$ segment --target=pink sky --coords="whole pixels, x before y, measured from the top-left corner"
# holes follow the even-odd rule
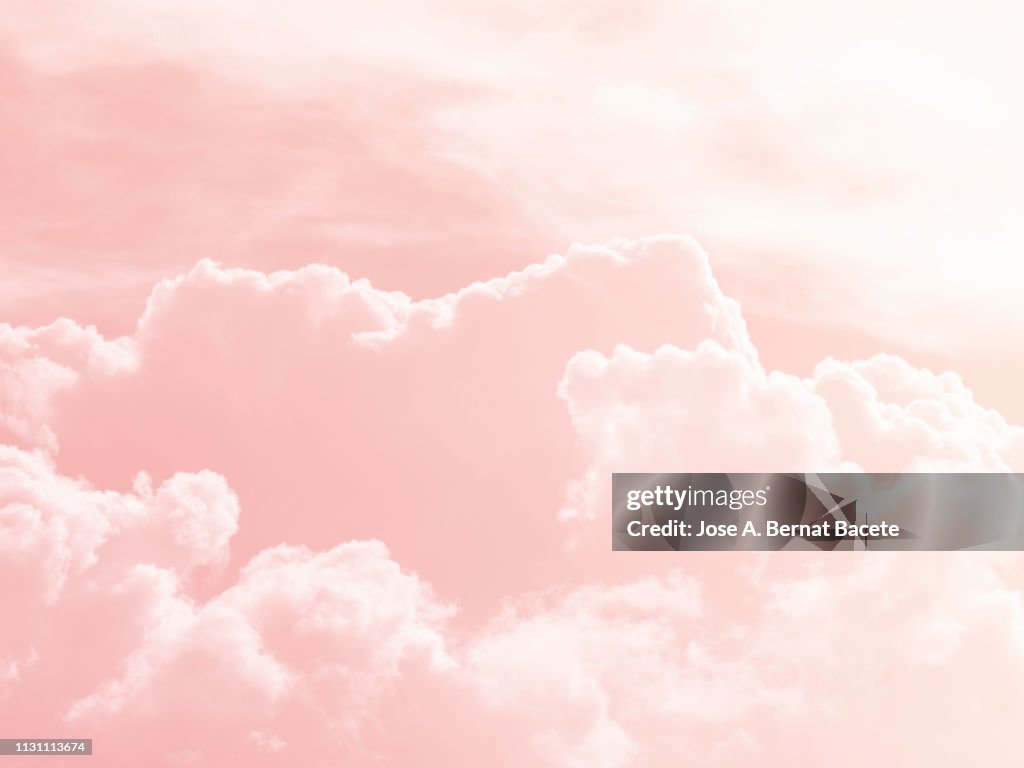
[[[92,736],[97,766],[524,766],[611,768],[709,765],[1007,764],[1020,750],[1012,737],[1024,679],[1024,594],[1018,555],[784,556],[611,553],[607,530],[612,471],[1024,470],[1019,255],[1024,238],[1014,203],[1020,175],[1019,5],[984,0],[958,12],[912,0],[884,4],[700,2],[332,3],[8,0],[0,17],[0,696],[0,737]]]

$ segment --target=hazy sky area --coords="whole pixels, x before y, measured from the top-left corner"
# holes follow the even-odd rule
[[[571,244],[668,232],[692,233],[709,250],[716,274],[745,307],[752,324],[830,334],[831,353],[850,356],[885,349],[911,354],[924,364],[958,368],[1005,408],[1017,408],[999,390],[999,349],[1024,332],[1015,304],[1022,289],[1020,195],[1023,61],[1016,34],[1024,13],[1016,3],[832,2],[599,2],[539,3],[391,2],[352,4],[307,0],[299,4],[93,0],[72,4],[7,1],[0,27],[6,53],[0,62],[7,204],[0,227],[7,274],[0,296],[11,319],[46,322],[62,311],[120,333],[130,328],[154,279],[206,257],[267,270],[320,261],[416,297],[436,295],[563,251]],[[825,351],[812,337],[805,361],[778,360],[807,367]]]

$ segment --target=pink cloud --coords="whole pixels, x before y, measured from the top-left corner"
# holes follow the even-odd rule
[[[559,392],[569,408],[576,430],[592,461],[584,475],[570,485],[563,517],[600,517],[609,504],[607,476],[612,472],[668,471],[672,467],[701,472],[730,471],[742,472],[833,471],[859,468],[866,471],[1020,471],[1024,466],[1024,428],[1009,424],[998,412],[980,406],[958,375],[915,369],[900,358],[886,354],[857,362],[823,361],[808,379],[764,370],[756,360],[706,341],[692,351],[666,345],[648,354],[621,345],[609,357],[593,351],[577,353],[568,364]]]
[[[812,387],[830,406],[845,455],[870,471],[882,467],[912,471],[1024,470],[1024,428],[1011,424],[995,410],[981,406],[959,376],[951,372],[938,373],[914,368],[898,357],[890,355],[878,355],[867,360],[849,363],[826,360],[817,367],[811,380]]]
[[[351,765],[407,765],[416,756],[431,763],[578,766],[674,765],[684,759],[714,765],[744,765],[753,756],[815,765],[820,752],[847,738],[852,714],[872,738],[831,758],[838,765],[860,765],[866,754],[897,754],[907,761],[976,754],[995,759],[1005,752],[1024,663],[1019,648],[1024,616],[1017,555],[991,555],[934,567],[933,558],[905,556],[783,563],[769,556],[743,556],[715,568],[716,578],[704,581],[670,570],[662,575],[554,589],[515,598],[484,623],[455,629],[448,621],[450,610],[425,581],[398,566],[379,542],[352,542],[319,551],[289,544],[267,549],[251,560],[228,587],[205,598],[195,596],[185,579],[192,562],[211,560],[205,544],[189,556],[161,560],[143,546],[112,546],[143,524],[160,531],[169,509],[176,509],[217,538],[231,494],[214,476],[174,479],[160,504],[141,478],[137,495],[104,492],[55,476],[44,457],[10,450],[5,456],[5,517],[4,566],[29,563],[60,580],[52,600],[30,595],[23,606],[4,604],[24,618],[15,634],[4,633],[1,714],[12,727],[76,728],[93,735],[107,765],[225,764],[242,756],[251,765],[330,765],[342,757]],[[47,533],[69,526],[68,517],[79,520],[66,542],[84,546],[72,556],[45,557]],[[927,739],[935,721],[953,721],[983,738],[938,744]],[[944,693],[953,685],[966,694],[982,685],[989,693],[969,708]],[[29,508],[44,525],[33,530],[9,523]],[[31,584],[24,571],[5,575],[4,583]],[[64,504],[40,497],[59,489]],[[25,501],[9,503],[16,488]]]
[[[60,728],[61,717],[76,696],[83,696],[140,644],[161,611],[160,591],[199,589],[226,558],[228,544],[237,529],[239,504],[222,477],[207,471],[192,475],[175,474],[154,490],[145,476],[139,476],[137,493],[100,491],[81,481],[56,474],[51,459],[41,452],[31,452],[0,445],[0,584],[0,602],[9,620],[0,642],[0,666],[14,671],[2,677],[0,712],[6,729]]]
[[[205,763],[245,755],[256,764],[279,764],[279,759],[326,766],[328,754],[361,754],[361,732],[373,726],[379,701],[398,684],[403,666],[418,660],[429,669],[450,666],[439,627],[448,610],[434,599],[428,586],[400,569],[378,542],[350,542],[322,552],[284,545],[264,551],[243,568],[236,584],[199,606],[177,594],[164,594],[159,614],[139,648],[129,656],[116,676],[73,704],[68,714],[69,723],[111,734],[119,753],[139,756],[175,722],[179,743],[200,751],[195,756]],[[134,736],[125,739],[124,728],[130,728]]]
[[[84,383],[58,399],[52,424],[61,437],[60,468],[106,486],[123,487],[142,468],[158,479],[180,470],[213,469],[228,478],[250,516],[236,543],[243,559],[283,540],[310,544],[382,537],[403,565],[428,574],[442,591],[473,581],[478,589],[464,598],[480,606],[511,589],[540,585],[560,571],[562,541],[548,533],[566,481],[580,465],[571,424],[555,392],[567,361],[578,349],[612,350],[619,341],[649,350],[668,339],[687,347],[709,338],[754,358],[738,306],[722,294],[699,247],[688,238],[657,238],[605,248],[579,246],[518,273],[471,286],[438,299],[414,301],[401,294],[384,292],[324,265],[270,273],[220,267],[206,260],[181,277],[157,285],[132,341],[138,365],[131,373]],[[501,549],[468,548],[455,560],[435,544],[439,531],[458,539],[507,542]],[[517,550],[534,547],[535,569],[522,568]]]
[[[0,450],[0,571],[4,614],[15,617],[0,639],[0,714],[6,728],[55,731],[82,728],[104,743],[105,765],[129,765],[148,754],[155,764],[171,764],[182,755],[171,745],[149,752],[173,724],[181,743],[213,760],[248,749],[256,758],[289,747],[289,760],[306,755],[308,765],[343,746],[358,751],[360,733],[371,723],[376,702],[399,677],[402,665],[419,658],[429,669],[450,666],[440,625],[450,612],[417,577],[403,572],[378,542],[351,542],[320,552],[288,544],[266,549],[244,566],[230,587],[209,597],[209,568],[223,564],[238,523],[239,503],[222,478],[209,472],[175,475],[155,489],[143,474],[130,494],[95,490],[82,481],[58,476],[46,456],[3,446]]]
[[[691,239],[664,237],[585,248],[434,300],[414,300],[322,265],[268,273],[205,262],[156,286],[133,335],[113,340],[66,320],[42,329],[6,328],[4,391],[34,394],[5,400],[5,418],[25,446],[2,449],[0,545],[4,609],[24,618],[0,643],[0,713],[11,727],[89,732],[111,765],[226,764],[241,755],[249,765],[392,764],[603,766],[748,763],[751,757],[792,760],[792,743],[802,740],[808,761],[845,739],[853,710],[880,736],[875,746],[913,761],[900,739],[923,741],[931,720],[966,717],[974,734],[1007,724],[1002,706],[1017,699],[998,682],[1019,677],[1020,591],[1012,560],[995,556],[936,568],[915,558],[833,562],[738,555],[731,560],[629,560],[610,553],[601,522],[567,528],[557,520],[570,477],[569,509],[601,520],[607,473],[622,469],[819,469],[836,466],[1005,468],[1019,466],[1020,430],[978,404],[959,378],[917,369],[894,357],[822,363],[808,379],[764,370],[737,304],[722,293],[700,248]],[[999,696],[966,715],[936,694],[951,680],[965,690],[979,675]],[[964,742],[951,750],[919,747],[934,760],[975,748]],[[893,679],[906,687],[889,706],[877,698]],[[993,730],[983,749],[997,756],[1006,742]],[[154,755],[148,748],[173,730],[179,740]],[[919,703],[915,691],[936,692],[919,713],[902,714]],[[903,719],[900,737],[883,735],[896,713]],[[843,751],[836,764],[856,766],[863,755]]]
[[[83,377],[102,377],[129,369],[135,360],[131,342],[126,339],[107,342],[94,327],[82,327],[70,320],[62,319],[41,328],[13,327],[5,322],[0,327],[0,439],[27,446],[39,446],[54,450],[57,440],[50,427],[52,401],[58,392],[73,385]]]

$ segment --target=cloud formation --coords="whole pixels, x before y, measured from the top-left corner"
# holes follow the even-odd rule
[[[110,765],[128,765],[144,757],[153,764],[170,765],[190,753],[209,764],[242,754],[275,755],[289,745],[288,760],[304,759],[304,764],[330,764],[322,756],[344,748],[358,753],[359,738],[378,700],[400,675],[400,665],[418,657],[428,669],[450,666],[440,626],[450,612],[421,580],[400,570],[379,542],[351,542],[318,552],[294,544],[268,548],[243,567],[231,587],[209,595],[208,569],[224,566],[239,517],[239,502],[222,477],[210,472],[175,475],[154,489],[147,475],[140,475],[133,493],[104,492],[57,474],[45,455],[0,447],[0,571],[4,614],[11,618],[0,642],[0,710],[6,727],[23,733],[44,727],[50,734],[78,729],[95,736]],[[180,749],[165,740],[173,730]]]
[[[619,767],[674,765],[686,760],[726,766],[747,764],[751,757],[813,761],[848,738],[851,718],[871,737],[835,753],[835,764],[854,767],[873,755],[895,754],[908,761],[1006,755],[1024,666],[1020,650],[1024,614],[1017,554],[946,560],[941,568],[913,555],[788,563],[766,556],[738,555],[705,581],[678,572],[543,591],[510,599],[491,619],[474,626],[452,627],[451,609],[423,579],[400,568],[380,542],[350,542],[323,550],[281,544],[254,557],[227,588],[201,597],[188,577],[193,565],[221,559],[239,509],[221,477],[180,475],[154,492],[141,477],[135,494],[105,493],[55,475],[45,457],[11,449],[3,452],[3,583],[23,585],[24,604],[4,603],[23,620],[4,635],[0,710],[11,727],[39,726],[87,731],[104,751],[104,765],[221,765],[243,756],[251,765],[408,765],[415,755],[432,763]],[[981,738],[939,742],[929,739],[935,721],[954,721]],[[202,531],[164,552],[166,519],[185,516],[192,522],[174,530]],[[971,703],[947,695],[950,688],[989,691]],[[132,536],[153,533],[149,549]]]
[[[130,369],[136,360],[130,339],[106,341],[94,327],[83,327],[68,319],[62,318],[42,328],[14,327],[6,323],[0,324],[0,440],[30,447],[42,447],[55,451],[58,441],[50,426],[53,400],[59,392],[72,386],[84,377],[105,377]]]
[[[594,351],[577,353],[568,364],[558,392],[568,406],[576,430],[592,461],[584,476],[570,485],[564,518],[600,516],[610,503],[606,479],[611,472],[644,472],[653,468],[686,467],[688,471],[782,472],[859,470],[873,472],[976,471],[1021,471],[1024,467],[1024,428],[1009,424],[998,412],[980,406],[958,375],[917,369],[894,355],[881,355],[859,362],[823,361],[807,379],[764,369],[757,361],[709,341],[690,351],[667,345],[647,354],[621,345],[609,357]]]
[[[735,553],[727,562],[624,561],[608,552],[603,515],[608,472],[631,469],[791,471],[859,466],[870,470],[1019,468],[1022,431],[980,404],[957,376],[918,369],[891,355],[855,362],[825,361],[807,378],[765,370],[737,303],[721,291],[704,252],[690,238],[662,237],[573,248],[527,269],[427,301],[381,290],[324,265],[267,273],[204,262],[156,286],[133,334],[112,341],[67,319],[41,329],[7,327],[4,337],[5,446],[0,452],[0,550],[4,611],[24,618],[0,640],[0,715],[15,728],[93,734],[109,765],[222,765],[243,756],[248,765],[404,765],[589,766],[738,765],[828,751],[845,742],[853,711],[878,738],[835,757],[837,765],[860,765],[866,749],[913,760],[1003,754],[1020,675],[1021,592],[1014,555],[936,564],[908,556],[832,562]],[[934,747],[924,742],[934,719],[963,721],[986,741]],[[980,678],[995,694],[967,713],[938,693],[951,684],[966,690]],[[888,700],[879,698],[895,679],[903,687]],[[178,740],[151,751],[173,728]]]
[[[229,541],[238,529],[239,505],[223,477],[208,471],[173,475],[155,488],[144,474],[137,478],[136,491],[128,493],[97,490],[84,481],[60,475],[46,454],[0,445],[0,599],[8,621],[0,643],[0,657],[14,673],[6,675],[1,693],[4,721],[10,728],[57,726],[71,699],[87,691],[137,647],[159,613],[159,589],[181,589],[183,594],[202,585],[205,578],[227,562]]]
[[[441,766],[655,768],[671,766],[1004,764],[1020,752],[1022,588],[1018,555],[840,558],[816,557],[628,558],[607,549],[608,473],[617,470],[1022,469],[1024,445],[1019,421],[1020,227],[1020,2],[980,0],[961,8],[914,0],[868,3],[732,0],[717,2],[322,0],[5,0],[0,26],[0,450],[0,735],[92,735],[99,766]],[[638,236],[682,228],[716,252],[715,267],[692,238]]]
[[[53,429],[60,433],[60,468],[106,486],[121,487],[142,468],[158,479],[180,470],[212,469],[229,478],[251,518],[236,540],[242,560],[283,540],[311,542],[382,538],[403,565],[428,574],[442,591],[472,581],[479,591],[468,599],[484,603],[513,589],[538,586],[561,570],[562,539],[548,536],[550,521],[579,462],[572,426],[555,392],[567,362],[580,348],[612,351],[619,342],[650,350],[667,340],[686,348],[709,338],[749,359],[757,357],[737,304],[724,295],[711,274],[706,254],[688,237],[665,237],[600,246],[578,246],[517,273],[472,285],[441,298],[415,301],[322,265],[268,274],[202,262],[186,274],[159,283],[130,342],[136,354],[132,373],[87,381],[63,394],[54,405]],[[451,541],[506,541],[498,551],[468,546],[456,560],[433,544],[439,532],[447,532]],[[531,573],[518,566],[518,548],[534,547],[538,569]],[[283,518],[280,509],[302,510]]]

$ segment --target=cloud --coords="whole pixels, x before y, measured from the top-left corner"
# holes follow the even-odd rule
[[[766,763],[817,764],[825,751],[835,765],[854,766],[874,757],[893,753],[914,764],[980,752],[998,760],[1011,738],[998,730],[1012,721],[1012,690],[1024,674],[1019,638],[1024,627],[1017,555],[1000,555],[945,563],[938,571],[924,559],[899,555],[828,563],[806,560],[796,565],[761,556],[720,563],[715,579],[700,584],[678,574],[617,584],[593,585],[509,607],[474,640],[466,668],[475,679],[485,708],[499,709],[512,725],[525,728],[536,761],[543,765],[664,766],[689,762],[712,765],[747,765],[754,755]],[[988,735],[983,739],[929,740],[935,722],[970,723]],[[967,705],[961,698],[978,685],[999,687],[998,701],[982,697]],[[847,746],[851,729],[862,735],[854,749]]]
[[[980,471],[1021,471],[1024,467],[1024,428],[1010,424],[996,411],[979,405],[961,378],[953,372],[936,373],[916,368],[894,355],[878,355],[867,360],[847,363],[827,359],[818,366],[807,384],[829,405],[845,457],[872,471]]]
[[[529,268],[434,299],[416,301],[322,265],[268,273],[222,266],[208,260],[155,288],[132,340],[137,364],[130,375],[84,382],[55,402],[52,427],[60,436],[62,470],[117,487],[143,467],[159,480],[179,470],[211,469],[229,478],[250,518],[235,544],[242,560],[284,540],[309,543],[381,538],[407,567],[429,574],[442,591],[475,584],[468,600],[481,606],[510,589],[538,585],[561,570],[561,540],[548,534],[565,482],[579,466],[575,438],[556,390],[567,360],[580,349],[611,350],[621,341],[648,350],[668,340],[685,348],[710,338],[748,359],[757,357],[737,304],[721,293],[701,247],[687,237],[660,237],[603,246],[576,246]],[[462,547],[457,559],[435,544],[441,537],[446,543],[506,541],[504,548]],[[536,569],[522,568],[517,550],[536,547]]]
[[[544,602],[507,609],[473,642],[468,655],[467,670],[486,707],[494,708],[526,732],[535,757],[547,765],[612,767],[630,764],[645,753],[644,742],[648,727],[663,727],[673,715],[683,716],[686,705],[675,708],[686,694],[672,674],[685,664],[685,649],[679,645],[680,632],[693,625],[701,613],[700,586],[692,580],[675,573],[664,579],[650,578],[632,584],[588,586],[561,598],[551,605]]]
[[[321,552],[285,545],[263,551],[243,568],[236,584],[200,605],[168,590],[163,592],[159,616],[138,648],[127,657],[120,672],[71,706],[67,721],[114,735],[121,755],[140,754],[168,733],[168,723],[176,723],[176,740],[207,762],[245,754],[260,764],[278,753],[307,765],[326,765],[330,754],[362,754],[362,730],[374,725],[379,701],[395,690],[406,664],[418,661],[428,669],[443,669],[451,665],[440,628],[449,611],[434,598],[428,585],[397,567],[379,542],[349,542]],[[135,571],[133,577],[162,580],[163,574]]]
[[[183,580],[190,561],[157,564],[140,548],[113,548],[121,529],[113,523],[82,566],[66,569],[60,593],[45,617],[22,615],[23,648],[4,647],[4,722],[85,730],[97,740],[107,765],[195,763],[218,765],[243,757],[251,765],[406,765],[414,758],[457,765],[642,766],[668,766],[687,760],[716,765],[743,765],[754,752],[766,759],[818,760],[818,754],[849,738],[850,719],[872,737],[834,755],[836,765],[860,765],[866,755],[893,753],[905,758],[1005,754],[1024,665],[1019,646],[1024,626],[1018,556],[1010,554],[951,561],[943,568],[910,555],[829,562],[739,555],[704,582],[672,569],[662,575],[560,588],[514,598],[482,625],[452,628],[449,608],[424,580],[400,567],[380,542],[349,542],[319,551],[290,544],[269,548],[252,559],[229,586],[203,599],[189,593]],[[142,478],[137,496],[98,492],[52,475],[40,455],[6,454],[8,493],[16,476],[24,493],[61,488],[81,516],[119,521],[151,497]],[[936,743],[926,738],[936,721],[955,721],[976,738]],[[7,565],[20,551],[37,555],[31,536],[22,535],[2,548]],[[969,694],[981,685],[995,692],[965,710],[950,688]],[[38,516],[57,528],[62,512],[35,501]],[[188,507],[197,478],[169,487]]]
[[[106,341],[94,327],[83,327],[68,319],[63,318],[41,328],[13,327],[6,323],[0,324],[0,439],[29,447],[43,447],[52,451],[56,449],[57,439],[49,425],[53,400],[60,391],[71,387],[83,377],[103,377],[129,370],[135,360],[131,342],[127,339]]]
[[[577,353],[569,363],[558,393],[566,401],[577,433],[594,460],[582,481],[573,485],[563,517],[594,516],[596,502],[591,496],[596,488],[604,489],[610,471],[651,471],[655,468],[685,467],[687,471],[782,471],[783,467],[799,467],[809,471],[838,463],[839,449],[828,406],[793,377],[764,371],[756,360],[726,350],[712,342],[703,342],[693,352],[665,346],[648,355],[621,345],[609,359],[597,352]]]
[[[971,390],[953,373],[937,374],[913,367],[898,357],[883,354],[860,362],[823,361],[807,380],[765,369],[755,360],[712,342],[704,342],[693,351],[666,345],[649,354],[621,346],[608,356],[593,351],[577,353],[568,364],[559,390],[591,462],[584,475],[570,484],[563,517],[593,517],[608,504],[606,479],[611,472],[637,472],[658,470],[768,472],[865,470],[869,471],[1020,471],[1024,466],[1024,429],[1008,423],[999,413],[976,404]]]
[[[288,748],[288,757],[313,766],[342,748],[359,754],[361,732],[371,725],[379,700],[398,683],[405,665],[420,662],[428,670],[451,667],[441,628],[451,610],[433,597],[430,586],[398,567],[380,542],[350,542],[322,551],[284,544],[259,552],[224,590],[210,589],[209,568],[223,566],[240,517],[237,499],[222,477],[210,472],[174,475],[154,490],[147,475],[138,476],[134,493],[103,491],[56,473],[48,456],[0,446],[0,603],[10,620],[0,641],[0,716],[13,730],[82,728],[104,745],[108,765],[131,765],[146,754],[154,764],[169,765],[183,755],[167,738],[169,733],[198,759],[217,761],[249,752],[255,761]]]
[[[84,481],[61,475],[48,455],[0,445],[0,602],[8,618],[0,645],[0,666],[8,670],[0,679],[3,719],[13,727],[57,727],[62,713],[76,695],[83,695],[138,646],[162,611],[161,595],[174,590],[184,596],[201,586],[226,560],[230,540],[238,528],[239,502],[222,477],[208,471],[174,475],[154,489],[142,474],[133,493],[98,490]]]
[[[184,576],[197,567],[221,563],[226,559],[228,543],[237,529],[238,503],[222,477],[210,472],[173,475],[154,492],[148,487],[142,495],[95,491],[83,482],[56,474],[52,462],[40,452],[30,453],[8,446],[0,446],[0,509],[4,524],[1,529],[3,562],[18,590],[9,597],[27,605],[52,605],[61,599],[69,579],[93,572],[101,549],[109,554],[128,548],[133,559],[173,568]]]
[[[14,728],[91,732],[113,766],[136,764],[282,764],[553,766],[747,765],[754,755],[782,761],[801,743],[810,761],[846,742],[854,712],[876,739],[835,756],[838,765],[857,765],[872,749],[913,763],[907,742],[932,761],[979,749],[966,740],[940,749],[924,743],[932,722],[968,722],[969,732],[987,734],[982,754],[1004,754],[1020,674],[1021,590],[1013,556],[931,562],[905,555],[847,562],[748,555],[706,561],[624,560],[609,552],[600,525],[583,523],[601,510],[608,471],[621,469],[806,470],[832,467],[1005,469],[1019,466],[1020,429],[979,405],[959,377],[920,370],[895,357],[823,362],[807,379],[764,369],[738,306],[718,287],[704,252],[688,237],[662,237],[573,248],[524,270],[427,301],[383,290],[324,265],[265,273],[204,262],[156,286],[133,335],[112,341],[67,320],[45,329],[10,328],[5,338],[10,382],[54,381],[4,405],[27,444],[0,449],[0,556],[5,610],[23,619],[0,640],[0,715]],[[940,695],[948,684],[967,692],[978,678],[995,694],[968,713]],[[571,530],[556,521],[560,506],[582,521]],[[178,741],[153,755],[172,730]],[[581,532],[567,549],[566,530]]]

